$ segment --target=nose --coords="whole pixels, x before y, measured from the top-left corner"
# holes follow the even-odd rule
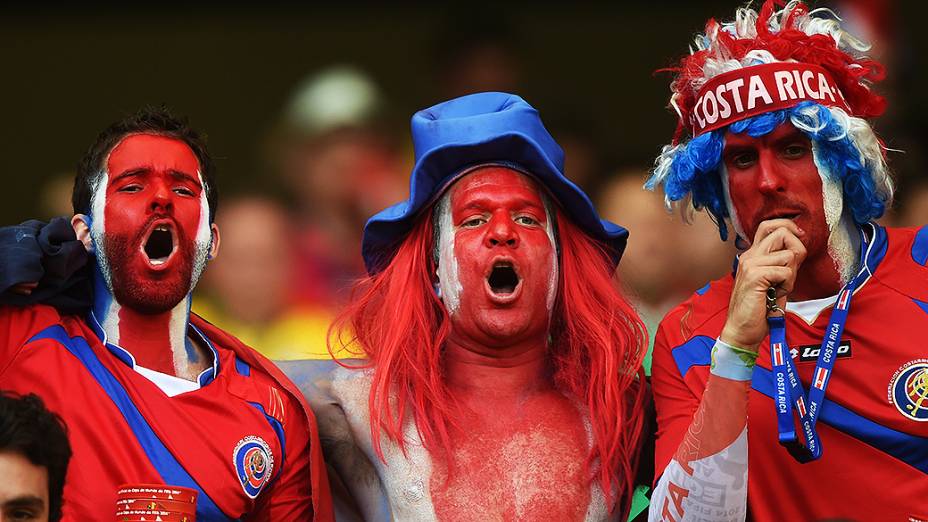
[[[485,243],[487,247],[505,246],[511,248],[517,247],[519,243],[519,239],[515,224],[509,216],[498,215],[494,215],[490,221],[485,238]]]
[[[173,210],[172,192],[168,186],[162,183],[157,183],[154,188],[150,204],[150,210],[153,212],[169,212]]]
[[[761,150],[758,161],[759,171],[757,187],[760,192],[770,194],[778,192],[784,192],[787,187],[787,182],[782,164],[776,153],[771,150]]]

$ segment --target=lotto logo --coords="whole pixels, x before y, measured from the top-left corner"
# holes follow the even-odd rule
[[[806,345],[798,347],[798,362],[816,362],[821,350],[820,345]],[[837,358],[848,358],[852,356],[852,346],[850,340],[843,340],[835,351]]]

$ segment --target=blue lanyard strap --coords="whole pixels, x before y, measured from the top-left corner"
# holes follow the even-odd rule
[[[867,242],[863,239],[861,247],[861,271],[843,287],[832,310],[829,326],[822,342],[808,395],[799,379],[786,339],[785,316],[768,317],[771,361],[774,380],[774,402],[777,418],[778,440],[798,462],[805,463],[821,458],[822,450],[816,427],[817,419],[822,407],[828,382],[831,377],[854,291],[869,273],[866,263]],[[794,406],[797,411],[805,443],[799,441],[792,414]]]

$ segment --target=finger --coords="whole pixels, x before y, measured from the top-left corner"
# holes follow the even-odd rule
[[[744,283],[748,284],[747,288],[753,288],[755,292],[765,293],[769,287],[779,287],[788,293],[792,290],[796,272],[792,268],[785,266],[773,266],[767,265],[747,268],[743,274]]]
[[[753,244],[757,244],[776,230],[781,228],[785,228],[797,236],[803,236],[805,233],[796,223],[789,219],[772,219],[761,222],[756,230]]]
[[[782,227],[773,231],[761,241],[757,246],[756,251],[763,253],[770,253],[775,251],[790,250],[796,254],[796,262],[797,266],[806,258],[806,250],[804,245],[800,239],[790,230],[784,227]]]
[[[749,263],[754,266],[785,266],[794,267],[796,264],[797,253],[788,249],[783,250],[778,250],[751,258]]]

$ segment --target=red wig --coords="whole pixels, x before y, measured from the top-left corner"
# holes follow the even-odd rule
[[[588,411],[594,442],[585,465],[591,479],[598,481],[608,501],[616,501],[622,512],[628,509],[634,482],[640,434],[642,430],[644,394],[642,362],[647,345],[647,333],[633,308],[616,288],[611,260],[601,244],[592,239],[558,210],[556,214],[560,248],[559,287],[552,320],[549,354],[555,385],[564,395],[585,404]],[[442,348],[450,330],[450,319],[434,289],[434,236],[431,212],[416,223],[385,270],[358,282],[354,297],[331,326],[337,346],[330,345],[331,352],[356,344],[369,359],[373,374],[369,399],[371,435],[374,449],[382,460],[381,430],[405,451],[403,423],[411,414],[423,443],[430,452],[450,451],[449,427],[456,423],[458,411],[443,378]],[[346,341],[340,334],[353,331],[352,339]]]

